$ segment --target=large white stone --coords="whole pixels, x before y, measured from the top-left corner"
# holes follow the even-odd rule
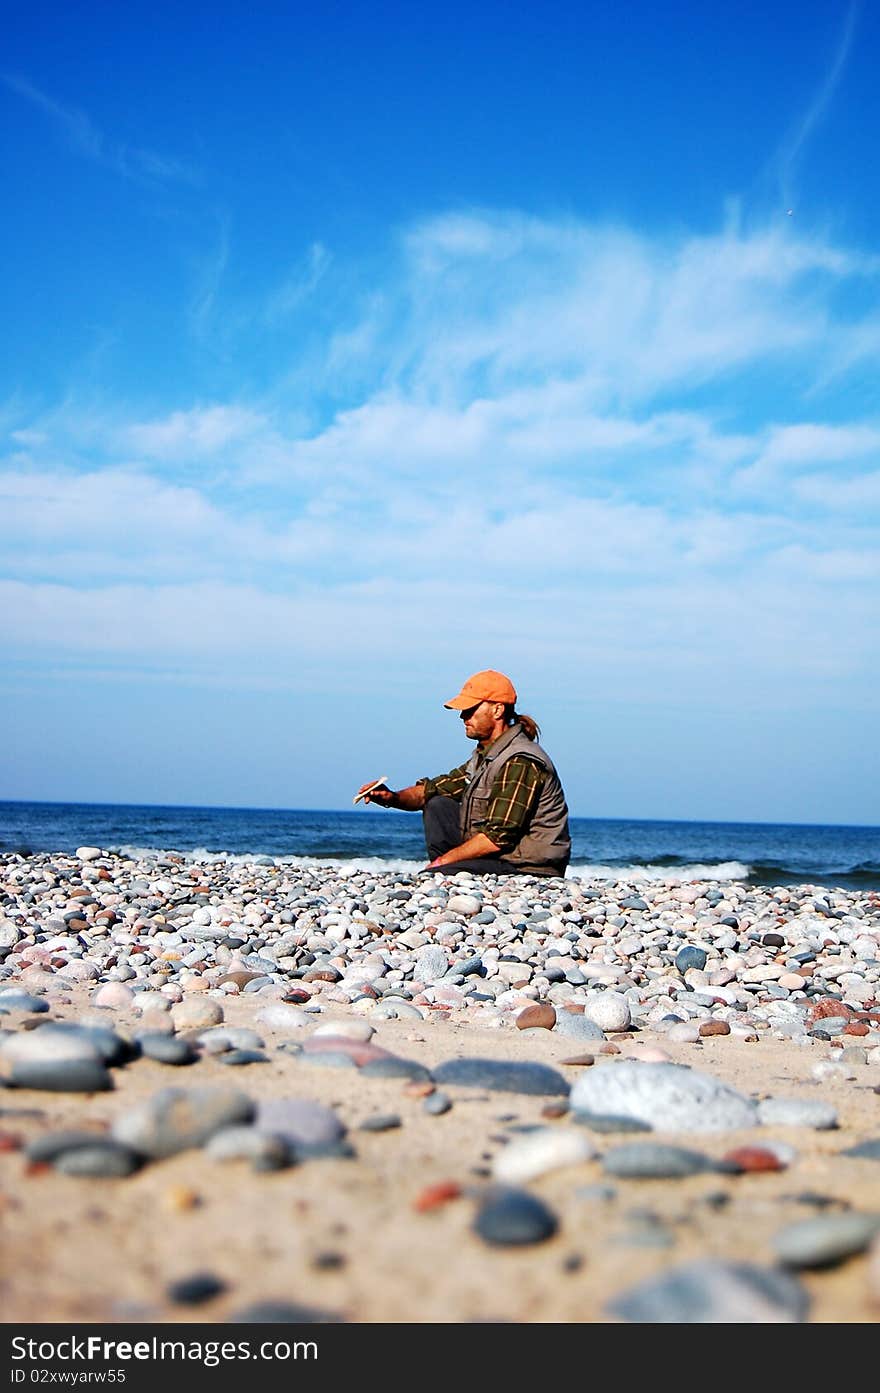
[[[611,1032],[627,1030],[631,1023],[631,1014],[628,1001],[620,992],[607,991],[589,998],[585,1005],[584,1014],[604,1031]]]
[[[751,1127],[757,1124],[757,1108],[754,1102],[713,1077],[679,1064],[624,1062],[599,1066],[577,1080],[572,1090],[570,1102],[574,1111],[629,1117],[644,1122],[658,1130],[708,1132]]]

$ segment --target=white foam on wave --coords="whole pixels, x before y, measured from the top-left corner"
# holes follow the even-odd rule
[[[569,868],[568,877],[581,880],[634,881],[671,881],[675,882],[690,881],[722,881],[747,879],[751,872],[751,867],[736,860],[718,863],[695,863],[682,866],[667,866],[633,865],[613,867],[599,864],[576,865]]]
[[[749,865],[736,861],[726,861],[719,863],[693,863],[681,866],[664,866],[637,864],[611,866],[598,863],[579,864],[568,867],[568,878],[584,881],[639,882],[739,881],[747,879],[751,872]],[[324,857],[289,854],[271,857],[276,866],[316,870],[331,870],[348,873],[361,872],[395,874],[414,874],[425,868],[425,860],[372,856]],[[136,859],[148,859],[173,855],[183,856],[187,862],[198,864],[222,863],[232,865],[249,865],[265,852],[234,853],[201,847],[186,851],[148,847],[123,846],[114,848],[117,854]]]
[[[273,855],[271,859],[276,866],[300,867],[304,869],[333,869],[347,872],[396,873],[412,874],[423,868],[425,861],[399,858],[384,858],[376,856],[325,857],[294,855]],[[251,865],[260,857],[269,854],[260,852],[236,853],[199,847],[187,850],[126,845],[110,848],[115,854],[135,860],[180,856],[188,863],[201,864],[223,863],[229,865]]]

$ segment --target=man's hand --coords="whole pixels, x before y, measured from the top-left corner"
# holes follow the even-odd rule
[[[497,855],[501,848],[483,833],[477,833],[465,842],[451,849],[430,863],[426,868],[441,870],[446,866],[454,867],[457,862],[481,857]]]
[[[387,806],[391,805],[395,794],[384,784],[372,789],[369,782],[361,786],[357,793],[356,797],[363,797],[363,801],[370,803],[375,802],[383,806]],[[369,788],[370,792],[366,792]]]

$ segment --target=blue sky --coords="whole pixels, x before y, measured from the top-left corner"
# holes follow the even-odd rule
[[[441,707],[468,673],[488,665],[510,672],[561,770],[573,811],[582,815],[878,823],[877,693],[880,680],[880,169],[880,11],[859,3],[481,4],[421,11],[412,6],[34,5],[7,17],[0,80],[4,353],[0,368],[0,714],[5,730],[0,797],[340,808],[377,771],[399,785],[457,763],[468,751],[456,718]]]

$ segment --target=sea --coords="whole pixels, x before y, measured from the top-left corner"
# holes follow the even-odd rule
[[[0,853],[72,852],[86,845],[140,858],[164,852],[180,853],[201,862],[268,856],[279,862],[353,870],[415,872],[426,864],[420,816],[372,807],[334,811],[0,801]],[[568,877],[633,882],[665,879],[739,881],[755,886],[800,883],[880,892],[880,827],[571,818],[572,856]]]

